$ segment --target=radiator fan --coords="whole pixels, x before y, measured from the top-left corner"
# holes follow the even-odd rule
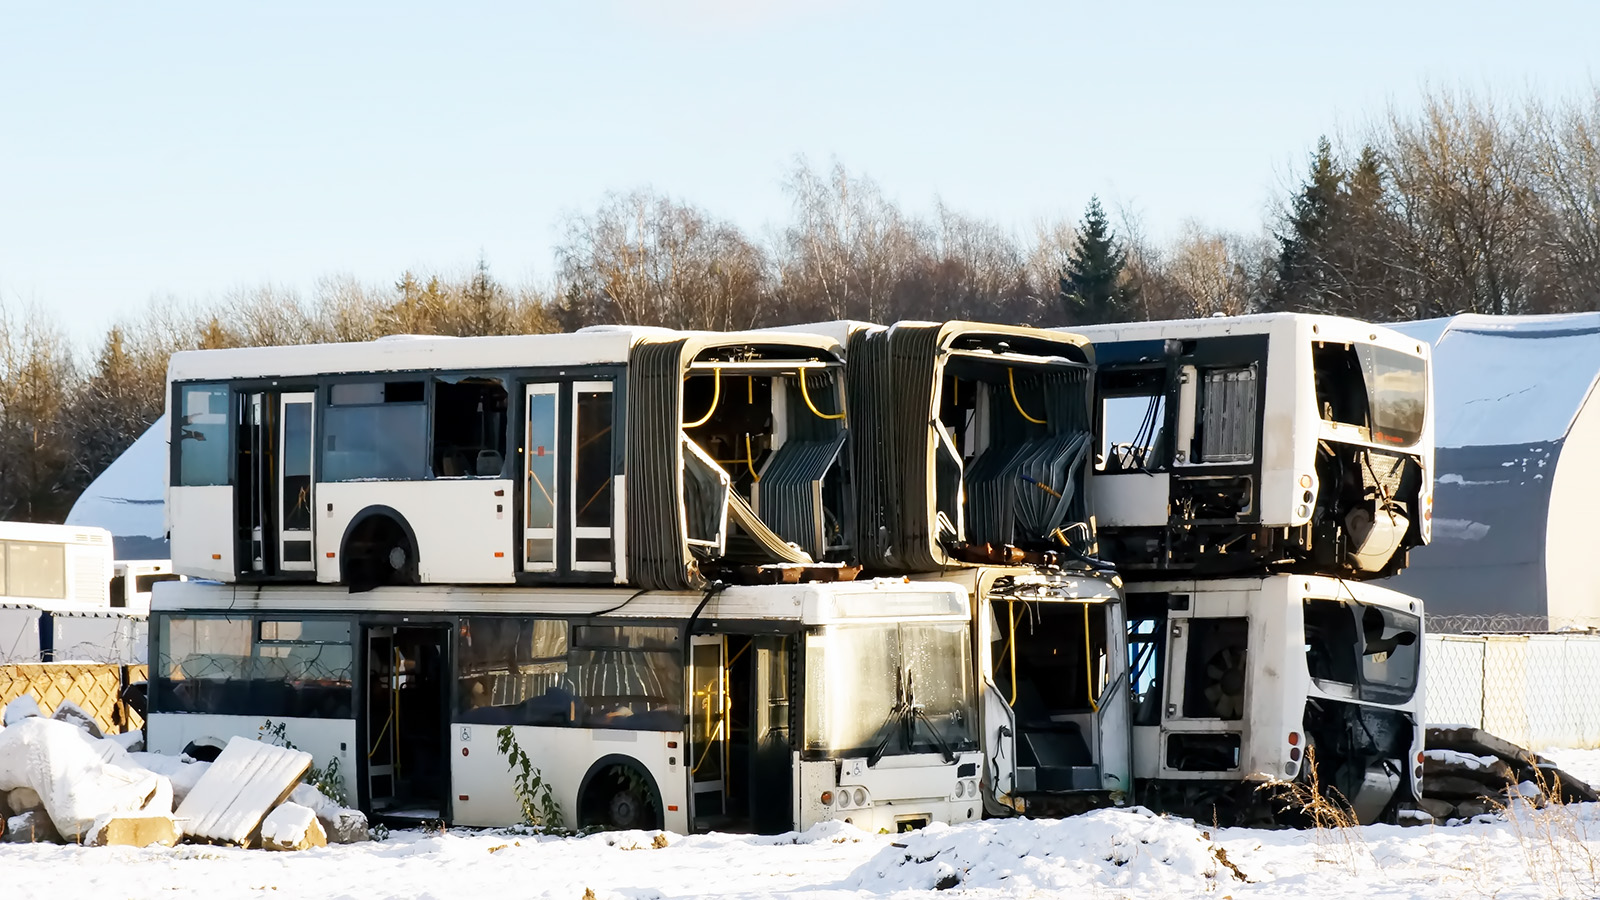
[[[1203,694],[1214,716],[1223,719],[1237,719],[1242,716],[1245,678],[1245,649],[1237,645],[1231,645],[1218,650],[1206,664],[1205,673],[1207,681]]]

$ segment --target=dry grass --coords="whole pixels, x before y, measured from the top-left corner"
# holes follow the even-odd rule
[[[1319,850],[1319,861],[1347,866],[1354,875],[1359,871],[1363,862],[1375,865],[1376,860],[1367,844],[1353,808],[1339,790],[1321,784],[1314,749],[1308,747],[1304,761],[1304,777],[1292,780],[1274,779],[1262,785],[1259,790],[1272,792],[1274,801],[1280,805],[1282,812],[1303,817],[1313,835]]]
[[[1591,818],[1581,806],[1563,802],[1559,776],[1549,776],[1535,767],[1534,793],[1531,797],[1516,784],[1507,784],[1507,801],[1494,806],[1509,825],[1519,847],[1524,868],[1529,880],[1554,897],[1600,897],[1600,861],[1595,854]]]

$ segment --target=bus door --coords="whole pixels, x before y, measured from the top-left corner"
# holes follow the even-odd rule
[[[1016,729],[1015,714],[1009,699],[995,682],[995,666],[1007,664],[1009,644],[1004,643],[1009,633],[999,623],[999,615],[1003,610],[1009,624],[1010,604],[1002,600],[984,604],[987,614],[980,612],[974,616],[975,644],[981,672],[981,722],[986,762],[986,806],[998,804],[990,813],[998,813],[1011,807],[1008,801],[1016,792]]]
[[[369,625],[364,632],[364,752],[359,763],[367,801],[374,812],[395,817],[434,819],[448,818],[448,789],[447,728],[449,716],[448,659],[449,627],[444,625]]]
[[[690,691],[688,755],[690,786],[690,827],[699,830],[724,825],[727,817],[727,766],[729,727],[729,700],[725,675],[727,655],[725,637],[721,635],[692,635],[690,639],[689,681]]]
[[[237,504],[242,530],[248,534],[250,571],[266,574],[314,570],[312,496],[313,485],[312,462],[314,451],[314,393],[250,393],[243,396],[241,409],[243,432],[240,448],[239,470],[241,495]]]

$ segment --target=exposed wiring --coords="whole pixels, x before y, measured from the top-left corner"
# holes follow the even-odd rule
[[[1017,394],[1015,384],[1015,370],[1008,367],[1007,371],[1011,397],[1015,407],[1019,414],[1027,421],[1036,424],[1046,424],[1046,420],[1041,418],[1036,418],[1027,413],[1023,408]]]
[[[698,427],[707,423],[715,412],[720,400],[720,380],[721,368],[717,366],[714,370],[714,391],[710,407],[703,417],[691,423],[683,423],[682,427],[686,429]]]
[[[798,369],[797,378],[803,400],[812,413],[820,418],[832,420],[843,419],[846,413],[827,414],[820,411],[809,396],[804,367]]]

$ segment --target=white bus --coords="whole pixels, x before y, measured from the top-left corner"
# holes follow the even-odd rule
[[[1064,814],[1124,801],[1132,791],[1124,628],[1117,580],[1098,561],[1085,487],[1091,461],[1093,356],[1086,340],[1075,335],[1003,325],[963,322],[903,322],[889,328],[850,321],[792,327],[829,335],[847,347],[846,378],[861,564],[871,573],[894,572],[960,584],[973,602],[973,655],[982,702],[982,742],[986,760],[985,803],[988,814]]]
[[[386,584],[623,584],[655,590],[698,590],[712,578],[737,582],[759,566],[827,567],[851,555],[845,474],[841,348],[826,338],[802,334],[676,333],[658,329],[598,328],[571,334],[460,338],[387,338],[365,343],[195,351],[174,354],[168,367],[172,455],[165,512],[176,572],[226,582],[337,582],[359,589]]]
[[[1406,565],[1408,550],[1430,540],[1433,466],[1433,416],[1429,375],[1430,345],[1378,325],[1330,316],[1269,314],[1072,328],[1093,341],[1098,368],[1097,454],[1090,486],[1104,554],[1125,578],[1239,574],[1268,569],[1333,574],[1362,579],[1392,575]]]
[[[109,592],[113,551],[111,534],[100,528],[0,521],[0,663],[25,663],[79,661],[124,664],[144,663],[147,642],[144,617],[113,608]]]
[[[553,792],[567,826],[783,832],[838,819],[868,830],[897,830],[982,817],[981,768],[965,594],[953,585],[892,579],[830,584],[736,586],[708,592],[634,592],[606,588],[383,587],[356,597],[332,587],[162,584],[155,590],[147,735],[152,750],[174,754],[199,738],[257,737],[267,721],[286,724],[286,736],[322,764],[339,759],[355,803],[379,816],[424,818],[469,825],[511,825],[522,817],[507,760],[496,751],[498,731],[507,725]]]
[[[184,576],[174,573],[171,560],[117,560],[114,564],[114,574],[110,583],[109,602],[112,607],[148,613],[154,585],[161,582],[186,580]]]
[[[1360,822],[1392,821],[1399,805],[1421,797],[1424,697],[1419,673],[1424,634],[1421,601],[1375,585],[1330,577],[1281,574],[1266,577],[1134,583],[1127,590],[1136,797],[1140,803],[1210,821],[1250,823],[1271,820],[1283,811],[1276,791],[1260,789],[1270,781],[1307,781],[1306,755],[1315,751],[1317,783],[1344,799]]]

